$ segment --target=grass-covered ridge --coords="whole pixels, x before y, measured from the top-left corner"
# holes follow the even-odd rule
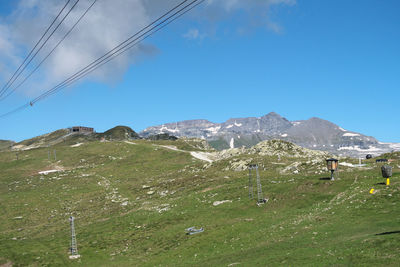
[[[48,148],[38,148],[19,152],[18,161],[14,152],[0,152],[0,264],[9,262],[17,266],[33,265],[134,266],[267,266],[383,265],[396,266],[400,259],[400,228],[399,159],[396,154],[386,154],[386,158],[392,159],[393,175],[389,188],[381,183],[385,181],[380,175],[380,165],[373,159],[364,162],[366,166],[362,168],[343,166],[336,182],[322,179],[329,176],[324,167],[323,155],[311,154],[305,156],[288,144],[273,143],[260,147],[269,153],[232,151],[212,163],[205,162],[192,156],[191,151],[216,153],[200,140],[182,139],[175,141],[159,141],[137,140],[104,142],[80,139],[56,144],[50,150],[56,150],[58,161],[48,160]],[[234,171],[238,162],[258,163],[265,197],[269,202],[259,207],[248,196],[248,171]],[[79,252],[83,257],[74,261],[68,259],[70,214],[75,216]],[[291,157],[281,153],[270,153],[274,146],[281,150],[287,147],[298,152],[303,156]],[[192,226],[205,228],[205,232],[190,236],[185,234],[185,229]],[[37,172],[56,168],[61,171],[42,176]],[[341,162],[357,164],[358,160],[340,158]],[[220,205],[212,205],[224,200],[230,200]],[[376,193],[368,194],[372,186]]]
[[[139,135],[133,130],[129,127],[125,126],[117,126],[108,130],[103,133],[100,133],[95,136],[99,137],[103,137],[107,139],[116,140],[123,140],[133,138],[139,138]]]
[[[0,150],[7,149],[15,143],[13,141],[5,140],[0,140]]]

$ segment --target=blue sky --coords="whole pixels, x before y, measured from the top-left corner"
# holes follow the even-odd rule
[[[169,26],[146,41],[152,52],[139,54],[121,70],[101,73],[108,79],[89,78],[19,113],[0,119],[1,126],[0,139],[20,140],[72,125],[90,126],[101,132],[117,125],[126,125],[138,131],[153,125],[189,119],[207,119],[214,122],[220,122],[237,117],[260,116],[274,111],[290,120],[298,120],[319,117],[337,124],[346,129],[373,136],[383,142],[400,142],[400,110],[398,103],[400,96],[400,32],[399,1],[348,1],[344,0],[332,1],[298,0],[263,6],[266,10],[237,6],[231,10],[205,5]],[[0,103],[0,112],[4,113],[28,101],[36,94],[23,87],[20,92]],[[12,15],[19,6],[11,1],[1,1],[0,6],[0,25],[11,27],[15,21]],[[30,47],[19,45],[18,56],[23,57]],[[216,18],[208,18],[209,8],[214,8]],[[46,78],[51,75],[45,68],[38,75]],[[7,65],[9,59],[5,59],[2,64]],[[104,4],[99,0],[98,5]]]

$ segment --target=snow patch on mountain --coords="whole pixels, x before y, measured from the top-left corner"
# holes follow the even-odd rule
[[[214,161],[208,157],[212,154],[211,153],[203,152],[196,152],[192,151],[191,153],[190,151],[191,156],[192,156],[198,159],[205,161],[210,162],[210,163]]]
[[[349,133],[344,133],[343,136],[352,137],[356,136],[360,136],[360,134],[355,133],[351,133],[347,132]]]
[[[230,148],[234,148],[234,138],[231,138],[230,143]]]
[[[163,126],[159,129],[159,133],[165,133],[165,131],[166,131],[170,132],[175,133],[180,131],[177,129],[170,129],[165,126],[166,125],[161,125]]]
[[[356,145],[357,146],[349,146],[345,147],[341,147],[337,150],[354,150],[362,152],[376,152],[382,150],[378,148],[377,147],[371,146],[370,147],[366,149],[362,148],[361,147]]]
[[[377,142],[381,145],[389,146],[391,149],[396,151],[400,151],[400,143],[391,143],[381,142]]]
[[[356,165],[346,162],[339,162],[339,165],[349,167],[358,167],[360,166]]]
[[[218,133],[218,132],[221,128],[221,126],[215,126],[217,127],[212,127],[206,128],[206,130],[214,134]]]
[[[390,145],[389,146],[393,149],[391,150],[399,151],[400,149],[400,143],[390,143]]]

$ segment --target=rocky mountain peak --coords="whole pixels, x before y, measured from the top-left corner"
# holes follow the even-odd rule
[[[281,118],[286,119],[284,118],[279,114],[275,112],[269,112],[269,113],[261,117],[261,118],[272,117]]]

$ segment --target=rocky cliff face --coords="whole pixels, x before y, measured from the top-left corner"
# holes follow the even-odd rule
[[[205,139],[216,149],[221,149],[239,147],[250,147],[264,140],[279,139],[292,142],[303,147],[317,150],[321,150],[340,155],[359,157],[363,157],[367,154],[372,154],[376,156],[380,154],[400,149],[400,144],[390,143],[381,143],[373,137],[367,136],[354,132],[346,130],[328,121],[318,118],[311,118],[307,120],[297,121],[290,121],[276,113],[272,112],[262,117],[236,118],[230,119],[222,123],[215,123],[205,120],[192,120],[166,124],[150,127],[139,133],[143,136],[147,136],[162,133],[167,133],[177,136],[195,137]]]

